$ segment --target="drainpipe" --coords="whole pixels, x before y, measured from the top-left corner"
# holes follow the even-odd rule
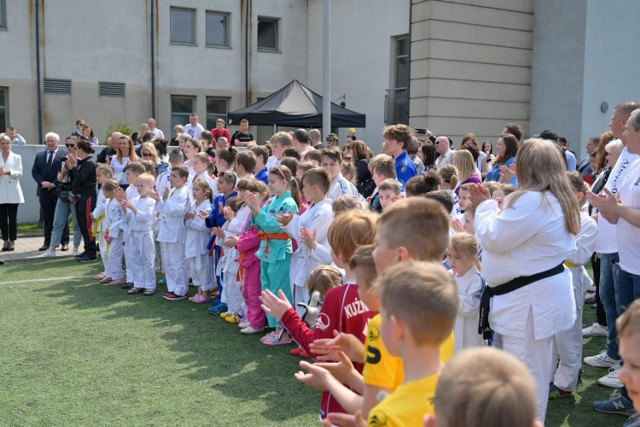
[[[35,20],[36,62],[37,95],[37,103],[38,125],[39,144],[42,144],[44,140],[43,124],[42,101],[42,82],[41,73],[40,50],[40,13],[39,0],[34,0],[35,6]]]
[[[410,98],[411,88],[411,61],[412,55],[411,57],[412,45],[412,29],[413,31],[412,20],[413,12],[412,5],[412,1],[410,0],[409,1],[410,14],[409,19],[409,41],[408,45],[409,71],[410,75],[409,76],[409,83],[407,89],[407,99],[408,105],[407,112],[408,118],[407,125],[409,125],[411,115],[410,108],[410,102],[411,96]]]
[[[324,0],[323,7],[323,86],[322,129],[323,137],[326,138],[331,132],[331,54],[331,33],[331,0]]]
[[[246,0],[245,5],[245,65],[245,107],[251,104],[249,85],[249,67],[250,53],[249,49],[250,45],[250,31],[249,31],[251,12],[251,0]]]
[[[150,54],[151,72],[151,111],[152,109],[151,115],[155,120],[156,116],[156,88],[155,65],[155,4],[157,0],[151,0],[151,29],[150,33],[151,39],[151,44],[150,46],[151,50]]]

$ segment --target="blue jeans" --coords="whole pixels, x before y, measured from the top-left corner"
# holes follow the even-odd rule
[[[68,222],[69,215],[71,214],[74,226],[74,231],[73,235],[74,247],[79,247],[82,237],[76,217],[75,207],[74,204],[61,201],[63,200],[58,199],[55,210],[50,246],[56,247],[61,243],[61,239],[65,226]]]
[[[621,315],[635,299],[640,298],[640,275],[636,275],[628,272],[622,269],[619,269],[616,285],[616,297],[618,305],[618,314]]]
[[[617,277],[619,257],[617,253],[606,254],[602,253],[601,257],[600,280],[599,295],[605,311],[607,321],[608,339],[606,350],[609,357],[618,360],[620,359],[615,322],[618,316],[618,307],[616,299]]]

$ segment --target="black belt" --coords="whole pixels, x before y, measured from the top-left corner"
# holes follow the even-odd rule
[[[480,307],[478,333],[483,335],[483,339],[490,339],[492,336],[492,331],[489,323],[490,301],[494,295],[503,295],[511,292],[530,284],[543,279],[549,277],[562,273],[564,270],[564,265],[562,263],[554,267],[545,271],[528,276],[524,276],[518,277],[497,287],[485,287],[482,294]]]

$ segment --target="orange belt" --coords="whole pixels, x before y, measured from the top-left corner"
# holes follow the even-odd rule
[[[245,254],[244,252],[240,252],[238,261],[239,267],[238,271],[236,275],[236,280],[242,283],[244,279],[245,273],[245,268],[242,267],[243,262],[245,258]]]
[[[266,241],[266,246],[264,252],[267,253],[269,252],[269,240],[289,240],[291,239],[289,235],[285,232],[277,233],[266,233],[262,231],[259,231],[259,236],[260,240],[262,240]]]

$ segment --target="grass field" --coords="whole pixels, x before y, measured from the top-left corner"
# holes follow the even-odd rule
[[[125,291],[98,284],[91,277],[98,272],[99,264],[78,264],[74,259],[51,259],[12,262],[0,267],[0,284],[3,292],[0,329],[0,426],[71,426],[104,425],[159,426],[205,425],[218,426],[317,426],[319,393],[297,383],[292,376],[297,369],[298,359],[288,354],[290,347],[266,347],[258,341],[259,336],[240,336],[236,327],[208,314],[205,306],[198,306],[184,301],[167,303],[159,293],[152,297],[128,296]],[[612,395],[612,390],[598,385],[595,380],[607,370],[586,367],[581,384],[575,397],[550,403],[546,426],[599,427],[620,425],[627,419],[621,416],[600,414],[591,409],[591,401]],[[604,345],[604,337],[585,340],[585,355],[596,354]],[[593,322],[594,310],[585,308],[585,325]]]

